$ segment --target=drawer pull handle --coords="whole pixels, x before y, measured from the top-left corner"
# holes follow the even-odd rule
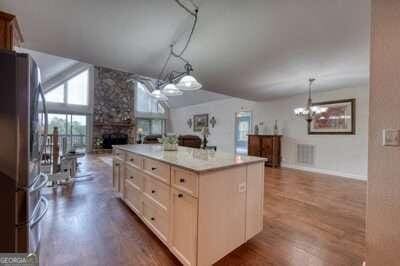
[[[132,176],[130,176],[130,179],[134,179],[134,177]]]
[[[129,160],[132,162],[135,160],[132,158]]]
[[[183,194],[178,194],[178,197],[181,198],[183,197]]]
[[[152,167],[151,170],[153,171],[157,169],[156,167]]]
[[[115,166],[120,166],[120,164],[118,163],[116,163]]]
[[[150,192],[154,194],[154,193],[157,191],[153,190]]]
[[[185,181],[186,180],[182,178],[178,181],[180,181],[180,183],[184,183]]]
[[[153,217],[151,217],[151,220],[154,221],[156,219]]]

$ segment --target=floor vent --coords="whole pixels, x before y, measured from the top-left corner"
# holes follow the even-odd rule
[[[313,165],[314,163],[314,147],[313,145],[303,144],[297,144],[297,162],[299,163]]]

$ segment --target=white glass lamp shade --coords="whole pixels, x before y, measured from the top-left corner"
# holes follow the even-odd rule
[[[192,91],[200,89],[202,86],[194,77],[190,75],[185,75],[187,76],[182,77],[176,86],[181,90],[186,91]]]
[[[156,90],[153,90],[151,94],[152,96],[160,101],[166,101],[168,100],[167,96],[166,96],[158,89],[154,89]]]
[[[179,90],[175,84],[171,83],[169,83],[163,88],[162,93],[167,96],[178,96],[183,94],[182,91]]]
[[[308,114],[308,110],[304,108],[298,108],[294,109],[294,111],[295,115],[299,116],[306,115]]]
[[[327,108],[325,107],[315,106],[311,106],[310,108],[312,112],[316,114],[320,114],[326,112],[327,110]]]

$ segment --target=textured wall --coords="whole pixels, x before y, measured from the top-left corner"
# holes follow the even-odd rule
[[[400,265],[400,173],[400,147],[382,147],[382,130],[386,128],[400,129],[400,0],[372,0],[372,13],[371,66],[370,115],[369,152],[369,171],[367,215],[367,266]]]

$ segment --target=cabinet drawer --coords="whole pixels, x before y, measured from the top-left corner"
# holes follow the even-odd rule
[[[125,161],[125,152],[119,149],[113,149],[113,155],[120,160]]]
[[[182,169],[174,167],[172,167],[172,173],[171,180],[172,186],[189,194],[195,197],[199,196],[198,195],[198,176],[196,173],[192,172]]]
[[[133,186],[130,181],[126,180],[125,181],[124,185],[123,198],[125,202],[136,214],[140,216],[142,214],[143,210],[143,204],[142,193]]]
[[[146,197],[152,201],[166,212],[168,211],[169,207],[170,187],[167,185],[151,177],[147,176],[145,177],[144,186],[144,194]]]
[[[125,170],[126,168],[125,175],[125,179],[133,185],[137,189],[141,191],[143,190],[144,182],[144,173],[140,170],[139,170],[134,167],[132,167],[127,164],[126,163]]]
[[[142,168],[143,158],[141,156],[131,153],[126,153],[126,163],[134,167],[141,168]]]
[[[169,224],[168,215],[160,208],[159,208],[151,202],[150,201],[145,199],[143,202],[143,219],[145,222],[154,233],[166,244],[168,243],[167,236],[168,238],[169,228]]]
[[[143,167],[148,174],[168,184],[170,184],[170,166],[167,164],[158,161],[145,158],[144,160],[143,158]]]

